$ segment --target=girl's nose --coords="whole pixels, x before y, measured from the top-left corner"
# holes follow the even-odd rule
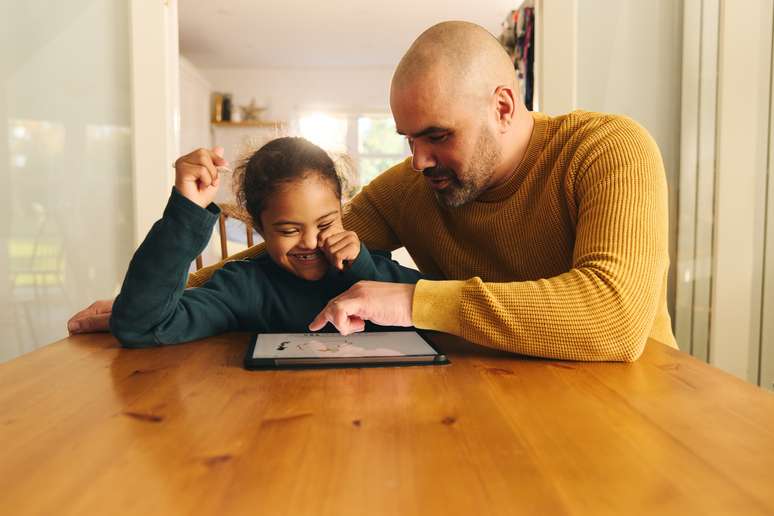
[[[317,248],[318,240],[318,235],[316,231],[304,231],[302,238],[302,242],[305,248],[311,250]]]

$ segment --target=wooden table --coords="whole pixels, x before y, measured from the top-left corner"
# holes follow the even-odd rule
[[[774,514],[774,396],[661,344],[650,342],[642,359],[632,364],[557,362],[506,355],[447,337],[434,339],[454,363],[448,366],[338,370],[249,372],[240,368],[247,335],[233,334],[185,345],[145,350],[121,350],[110,335],[103,334],[68,338],[0,366],[0,511],[4,514],[327,514],[331,515],[414,514],[594,514]]]

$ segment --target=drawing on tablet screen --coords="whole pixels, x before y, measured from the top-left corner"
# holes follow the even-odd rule
[[[316,354],[322,356],[354,357],[357,356],[400,356],[404,354],[394,349],[384,348],[378,348],[368,349],[356,345],[345,337],[339,336],[331,338],[321,338],[311,339],[297,344],[297,349],[303,352]]]

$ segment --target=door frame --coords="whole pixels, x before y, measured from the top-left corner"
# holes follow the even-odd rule
[[[134,238],[135,247],[139,246],[154,222],[160,218],[174,182],[173,163],[178,156],[180,127],[178,17],[178,0],[131,0],[130,13],[131,63],[131,91],[133,178]]]

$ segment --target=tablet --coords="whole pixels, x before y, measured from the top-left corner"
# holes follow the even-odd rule
[[[337,333],[260,333],[252,337],[244,361],[244,368],[251,369],[346,367],[365,367],[419,365],[440,365],[449,363],[448,358],[437,351],[423,335],[416,331],[396,331],[392,332],[363,332],[344,336]]]

